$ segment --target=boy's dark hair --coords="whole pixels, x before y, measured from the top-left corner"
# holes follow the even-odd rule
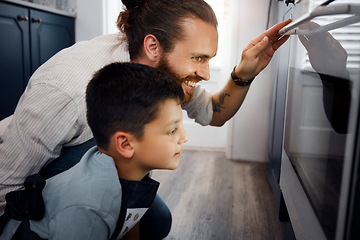
[[[86,90],[87,117],[88,123],[93,133],[97,146],[108,150],[110,137],[117,131],[121,131],[128,132],[134,135],[137,139],[141,139],[145,125],[154,120],[157,116],[159,104],[168,99],[177,99],[180,105],[184,99],[184,94],[182,88],[173,77],[163,71],[144,65],[132,63],[113,63],[106,66],[97,72],[89,83]]]
[[[146,35],[152,34],[157,38],[165,52],[168,53],[172,50],[176,41],[184,39],[182,24],[183,20],[188,17],[192,17],[200,19],[216,27],[217,27],[217,21],[216,16],[212,8],[203,0],[121,0],[127,9],[119,14],[117,21],[117,25],[120,31],[125,33],[128,44],[129,51],[131,59],[136,59],[140,55],[143,48],[143,41]]]

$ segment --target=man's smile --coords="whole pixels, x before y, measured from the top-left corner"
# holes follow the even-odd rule
[[[197,82],[193,81],[189,81],[187,80],[183,82],[185,83],[184,84],[190,87],[194,88],[196,86]]]

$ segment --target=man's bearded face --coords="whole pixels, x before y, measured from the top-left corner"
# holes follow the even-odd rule
[[[185,99],[183,103],[184,104],[186,104],[190,102],[193,98],[194,90],[196,85],[191,83],[196,83],[202,80],[200,77],[196,76],[191,76],[181,77],[170,67],[169,62],[166,56],[167,55],[163,55],[161,59],[157,68],[164,71],[168,73],[175,78],[178,83],[182,86],[185,95]]]

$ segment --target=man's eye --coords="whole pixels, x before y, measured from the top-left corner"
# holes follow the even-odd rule
[[[193,60],[197,62],[201,62],[202,61],[202,57],[201,57],[195,56],[197,57],[193,57]]]

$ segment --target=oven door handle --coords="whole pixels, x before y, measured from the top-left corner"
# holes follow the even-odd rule
[[[353,23],[360,22],[360,4],[350,3],[343,4],[325,5],[326,6],[321,5],[317,7],[308,13],[299,18],[298,20],[291,23],[279,30],[279,35],[309,35],[321,32],[328,31],[333,29],[342,27]],[[299,26],[304,23],[309,21],[316,17],[323,16],[338,15],[341,14],[352,14],[352,16],[346,18],[326,25],[319,28],[315,30],[304,30],[297,28]]]

